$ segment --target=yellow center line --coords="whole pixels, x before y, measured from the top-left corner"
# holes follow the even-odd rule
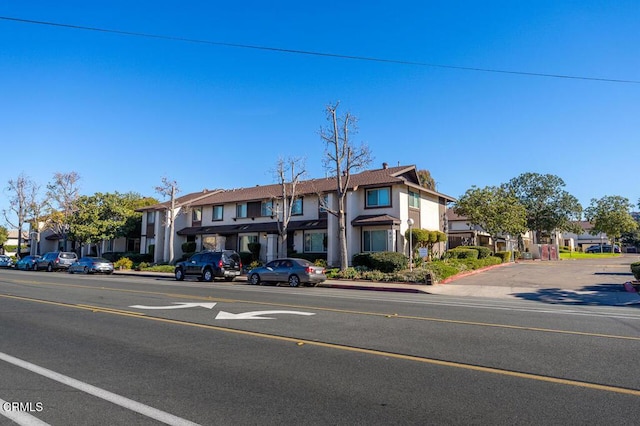
[[[576,331],[514,325],[446,319],[431,317],[416,316],[375,312],[351,310],[303,305],[266,302],[236,299],[217,298],[210,296],[198,296],[176,293],[161,292],[103,287],[72,284],[61,284],[30,281],[16,281],[11,282],[89,289],[148,295],[156,295],[184,299],[214,301],[224,303],[244,303],[265,306],[273,306],[297,309],[307,309],[319,311],[358,315],[381,317],[395,319],[403,319],[450,324],[497,328],[545,333],[623,340],[640,341],[640,337]]]
[[[306,345],[344,351],[364,354],[446,367],[480,372],[537,381],[602,391],[635,396],[640,397],[640,390],[585,382],[576,380],[558,378],[495,368],[442,360],[418,356],[401,354],[372,349],[368,349],[304,339],[266,334],[258,332],[236,329],[164,318],[146,316],[135,312],[122,311],[87,305],[78,305],[0,294],[0,298],[6,298],[46,304],[134,318],[139,319],[144,319],[163,323],[191,327],[265,339],[294,343],[298,346]]]

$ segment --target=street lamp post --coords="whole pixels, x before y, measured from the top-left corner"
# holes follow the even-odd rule
[[[414,219],[408,218],[407,222],[409,229],[409,261],[410,271],[414,270],[413,269],[413,258],[412,237],[412,227],[414,223]]]

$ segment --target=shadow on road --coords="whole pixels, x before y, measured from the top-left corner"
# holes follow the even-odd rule
[[[514,293],[513,296],[526,300],[543,302],[552,304],[569,305],[580,305],[603,306],[622,305],[640,308],[640,296],[636,293],[628,293],[620,283],[615,284],[600,284],[587,286],[574,290],[569,290],[557,288],[547,288],[528,293]]]

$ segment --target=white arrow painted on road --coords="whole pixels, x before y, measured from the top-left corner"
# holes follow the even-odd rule
[[[136,305],[130,306],[130,308],[145,309],[154,309],[158,310],[171,309],[178,309],[198,307],[203,307],[208,309],[212,309],[217,303],[190,303],[174,302],[174,304],[169,306],[152,306]]]
[[[273,310],[271,311],[257,311],[247,312],[236,314],[231,313],[222,311],[219,312],[215,319],[273,319],[275,318],[266,317],[260,315],[286,314],[301,315],[306,316],[315,315],[314,313],[310,313],[297,311],[277,310]]]

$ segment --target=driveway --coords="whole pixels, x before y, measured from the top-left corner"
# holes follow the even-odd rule
[[[510,298],[563,304],[616,305],[628,305],[640,303],[640,295],[636,293],[629,293],[624,290],[623,284],[634,279],[630,271],[629,265],[640,260],[640,255],[625,254],[615,258],[555,261],[545,262],[538,261],[513,263],[456,279],[450,283],[434,285],[430,293],[447,295]]]

